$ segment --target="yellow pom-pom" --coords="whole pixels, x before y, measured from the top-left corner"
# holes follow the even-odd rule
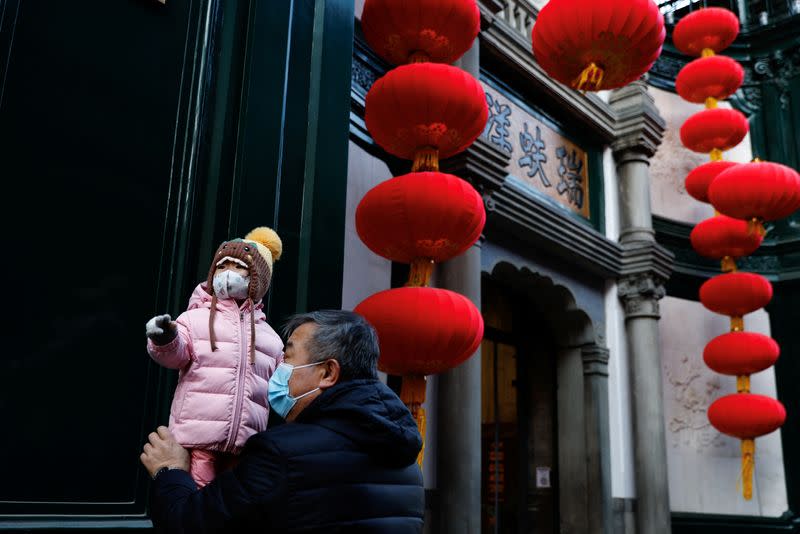
[[[270,228],[266,227],[258,227],[250,232],[245,236],[245,240],[249,241],[253,241],[262,245],[268,249],[272,255],[274,261],[277,261],[280,257],[282,253],[282,241],[276,232]]]

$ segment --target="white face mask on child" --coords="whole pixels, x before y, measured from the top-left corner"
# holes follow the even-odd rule
[[[247,298],[250,279],[230,270],[225,271],[214,275],[213,282],[213,289],[218,298],[225,299],[231,298],[236,299],[243,299]]]

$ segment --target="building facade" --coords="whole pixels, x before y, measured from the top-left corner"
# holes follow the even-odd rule
[[[269,320],[276,325],[293,312],[324,308],[350,308],[377,291],[404,284],[406,268],[374,255],[357,239],[354,209],[368,189],[411,168],[376,146],[364,125],[364,97],[388,67],[366,45],[359,25],[363,0],[245,0],[33,2],[6,0],[0,10],[0,135],[8,198],[26,203],[21,223],[5,225],[12,241],[54,252],[32,262],[12,253],[21,281],[10,288],[22,307],[22,326],[7,329],[13,348],[0,365],[5,436],[0,481],[0,530],[148,530],[148,477],[137,461],[146,433],[165,421],[176,376],[150,362],[144,350],[143,324],[154,313],[179,313],[218,242],[265,223],[278,229],[286,247],[266,303]],[[736,489],[738,444],[713,430],[704,418],[708,403],[736,386],[702,366],[703,343],[725,327],[698,304],[697,289],[717,268],[693,253],[688,238],[692,225],[712,214],[686,194],[681,183],[687,171],[704,160],[680,147],[677,128],[695,109],[674,95],[674,77],[684,61],[668,41],[662,58],[645,78],[612,93],[580,94],[548,78],[530,52],[530,32],[543,1],[479,0],[482,33],[458,65],[482,82],[490,113],[485,132],[466,152],[441,163],[444,169],[469,181],[483,197],[488,216],[484,237],[464,255],[436,268],[432,284],[467,295],[482,309],[487,332],[479,352],[459,368],[427,380],[426,529],[432,533],[586,533],[795,532],[800,526],[800,344],[794,307],[800,300],[800,214],[772,226],[763,247],[741,267],[768,275],[777,295],[766,310],[748,317],[747,329],[772,334],[783,348],[776,368],[754,378],[754,389],[781,399],[789,414],[784,429],[758,441],[754,501],[743,502]],[[725,158],[745,162],[756,156],[800,167],[800,11],[771,1],[734,5],[744,29],[731,54],[746,66],[746,86],[729,102],[751,119],[751,135]],[[696,2],[662,2],[670,29]],[[394,388],[402,378],[383,377]]]

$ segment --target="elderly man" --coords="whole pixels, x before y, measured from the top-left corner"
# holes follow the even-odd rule
[[[258,531],[271,533],[288,532],[343,532],[418,533],[423,531],[424,495],[420,470],[415,462],[422,442],[411,414],[394,393],[377,379],[376,364],[379,352],[376,333],[361,316],[347,311],[324,311],[294,316],[286,326],[285,360],[270,380],[269,402],[275,412],[286,418],[287,423],[250,437],[236,467],[220,475],[200,491],[188,473],[189,455],[163,426],[150,435],[140,459],[154,478],[151,512],[154,525],[167,532],[219,532]]]

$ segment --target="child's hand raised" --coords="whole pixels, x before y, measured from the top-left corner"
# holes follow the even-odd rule
[[[155,316],[146,323],[146,335],[157,345],[165,345],[171,342],[177,335],[177,324],[172,320],[169,314]]]

